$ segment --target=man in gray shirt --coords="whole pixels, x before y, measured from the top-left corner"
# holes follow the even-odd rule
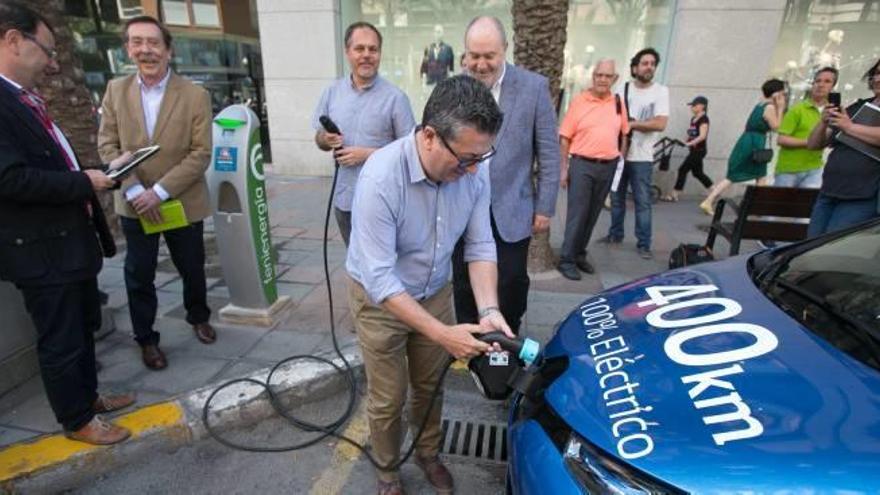
[[[409,133],[416,126],[408,98],[402,91],[378,75],[378,71],[381,58],[382,36],[374,26],[365,22],[355,22],[347,28],[344,37],[346,57],[349,63],[351,73],[335,82],[324,91],[313,115],[312,126],[316,131],[315,142],[321,150],[333,152],[340,169],[334,197],[334,211],[344,242],[348,247],[351,228],[351,204],[360,169],[368,157],[379,148]],[[326,133],[318,119],[323,115],[329,116],[339,128],[341,134]]]
[[[415,429],[430,412],[416,450],[415,460],[436,490],[446,493],[453,489],[452,476],[438,458],[441,438],[441,404],[431,407],[431,396],[451,355],[458,359],[472,357],[494,349],[471,334],[502,330],[510,337],[514,336],[498,309],[496,253],[490,221],[490,185],[487,165],[482,163],[494,153],[493,141],[501,125],[502,115],[488,88],[469,76],[456,76],[438,84],[427,102],[422,123],[415,131],[372,154],[364,167],[353,200],[353,227],[346,265],[350,276],[349,301],[364,359],[368,388],[368,415],[373,456],[380,465],[388,467],[379,472],[379,494],[402,494],[397,466],[402,436],[401,419],[409,381],[413,395],[409,425]],[[480,316],[479,324],[454,324],[450,278],[452,252],[458,239],[463,238],[464,252]]]

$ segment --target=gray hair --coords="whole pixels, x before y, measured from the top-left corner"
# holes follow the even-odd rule
[[[596,61],[595,65],[593,67],[593,71],[591,72],[595,73],[596,70],[600,65],[605,64],[610,64],[614,70],[614,74],[617,75],[616,68],[616,63],[614,59],[610,58],[600,58],[600,59]]]
[[[454,140],[463,127],[471,127],[480,133],[496,135],[501,126],[503,116],[491,92],[484,84],[469,76],[463,75],[458,75],[444,80],[436,85],[427,102],[423,113],[422,126],[432,126],[443,139]]]
[[[507,40],[506,31],[502,22],[496,16],[477,16],[468,23],[465,32],[465,44],[466,46],[468,36],[473,26],[479,22],[485,20],[489,21],[500,35],[503,46],[507,47]]]

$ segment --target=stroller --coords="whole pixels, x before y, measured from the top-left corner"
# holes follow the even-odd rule
[[[654,148],[653,165],[658,166],[658,170],[667,172],[670,168],[670,161],[674,150],[676,146],[685,147],[684,143],[678,139],[663,137],[655,144]],[[656,204],[659,200],[662,194],[662,188],[653,182],[650,189],[651,203]],[[604,205],[605,209],[611,209],[611,197],[609,193]],[[632,191],[627,191],[627,199],[632,200]]]
[[[654,145],[654,153],[653,164],[657,166],[659,171],[668,172],[670,169],[670,162],[674,151],[676,147],[680,147],[685,148],[686,146],[683,142],[677,139],[667,137],[663,137]],[[652,188],[651,192],[652,202],[655,203],[659,200],[662,192],[661,188],[656,184],[652,184]]]

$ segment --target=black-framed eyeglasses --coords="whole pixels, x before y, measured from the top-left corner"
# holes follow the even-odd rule
[[[480,156],[463,159],[452,149],[448,143],[438,131],[436,134],[447,149],[458,161],[457,166],[458,170],[465,171],[469,167],[473,165],[478,164],[492,157],[497,152],[493,145],[490,147],[490,151]]]
[[[40,42],[35,36],[25,32],[21,32],[22,36],[36,44],[46,55],[48,57],[53,60],[57,60],[58,56],[58,52],[56,49],[47,47]]]

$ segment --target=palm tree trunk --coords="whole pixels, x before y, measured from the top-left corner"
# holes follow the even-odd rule
[[[560,83],[564,62],[564,50],[567,34],[567,19],[569,7],[569,0],[513,0],[512,10],[514,37],[514,58],[516,64],[543,75],[549,79],[551,96],[554,107],[558,108],[561,87]],[[534,273],[553,269],[556,264],[556,256],[550,246],[550,232],[533,235],[529,249],[528,270]]]
[[[75,41],[71,30],[63,14],[64,0],[26,0],[23,2],[46,17],[53,26],[60,69],[59,73],[45,80],[38,90],[45,99],[52,118],[65,133],[77,155],[83,168],[91,168],[99,166],[101,162],[97,152],[97,123],[90,94],[85,84],[84,73],[81,60],[75,51]],[[112,232],[117,238],[121,234],[119,224],[113,209],[112,193],[101,193],[99,197]]]

